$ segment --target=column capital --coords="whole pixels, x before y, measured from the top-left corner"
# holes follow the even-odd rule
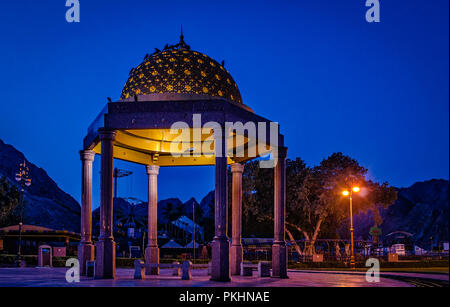
[[[158,165],[147,165],[146,168],[147,174],[150,175],[157,175],[159,174],[159,170],[160,166]]]
[[[79,152],[81,161],[88,161],[92,162],[93,161],[95,156],[95,152],[91,150],[80,150]]]
[[[116,131],[103,128],[101,128],[97,131],[99,132],[100,140],[114,140],[116,135]]]
[[[278,154],[277,157],[283,159],[287,157],[288,148],[286,147],[280,147],[276,148]]]
[[[244,167],[244,165],[239,163],[235,163],[231,164],[231,172],[234,173],[243,173]]]

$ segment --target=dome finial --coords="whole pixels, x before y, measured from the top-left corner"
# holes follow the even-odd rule
[[[185,49],[189,50],[190,48],[190,46],[186,44],[184,40],[183,30],[182,23],[181,25],[181,29],[180,40],[178,44],[173,47],[175,47],[179,49]]]
[[[181,30],[180,39],[180,43],[182,43],[183,42],[184,44],[184,40],[183,29],[182,23],[181,25]]]

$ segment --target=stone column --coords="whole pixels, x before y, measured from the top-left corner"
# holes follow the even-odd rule
[[[78,247],[78,258],[80,265],[80,275],[86,275],[86,261],[94,261],[94,252],[95,250],[91,240],[92,226],[92,165],[95,155],[93,151],[89,150],[80,151],[80,156],[82,163],[82,187],[81,210],[81,241]]]
[[[159,166],[155,165],[148,165],[146,167],[148,178],[148,243],[147,247],[145,251],[145,262],[148,266],[148,264],[159,264],[159,250],[157,242],[157,177],[159,173]],[[151,275],[159,275],[159,267],[154,267],[146,266],[146,274]]]
[[[287,252],[285,238],[285,214],[286,192],[286,163],[287,147],[278,147],[278,154],[276,164],[274,170],[274,240],[272,248],[272,277],[284,278],[288,278],[287,273]]]
[[[215,145],[215,236],[212,243],[212,255],[211,280],[218,281],[230,281],[229,252],[229,241],[227,235],[227,168],[226,145],[226,140],[220,131],[214,131]]]
[[[240,265],[243,259],[243,253],[241,241],[242,221],[242,175],[244,168],[243,164],[235,163],[231,165],[232,179],[232,240],[230,260],[231,264],[231,275],[240,275]]]
[[[100,216],[100,235],[96,247],[96,266],[95,278],[110,279],[115,279],[115,256],[116,252],[115,247],[115,243],[113,237],[113,142],[115,138],[115,131],[105,130],[99,130],[101,145],[101,193]]]

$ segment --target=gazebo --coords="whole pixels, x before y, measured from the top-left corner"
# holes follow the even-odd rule
[[[272,248],[272,277],[287,278],[287,256],[285,238],[285,162],[287,150],[278,124],[260,116],[242,102],[238,87],[224,66],[206,55],[190,49],[181,33],[179,44],[165,46],[163,50],[155,49],[154,53],[146,56],[141,64],[131,70],[119,101],[110,101],[89,127],[80,152],[82,164],[82,191],[81,242],[79,248],[79,257],[82,275],[87,261],[95,260],[95,278],[115,278],[115,245],[113,234],[113,160],[119,159],[144,165],[148,176],[148,243],[145,253],[145,264],[159,263],[159,251],[157,243],[157,178],[161,167],[180,166],[213,165],[215,169],[215,234],[212,245],[212,262],[211,281],[231,281],[231,275],[238,275],[243,256],[241,240],[242,176],[245,162],[258,157],[270,155],[271,159],[260,162],[262,167],[274,167],[274,238]],[[91,239],[92,217],[92,164],[95,154],[101,155],[101,180],[100,235],[95,250]],[[232,246],[227,236],[228,215],[227,184],[227,166],[231,165],[232,181]],[[148,267],[147,274],[160,274],[155,266]]]

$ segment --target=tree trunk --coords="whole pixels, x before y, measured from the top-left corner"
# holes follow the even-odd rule
[[[341,254],[340,249],[339,242],[336,241],[334,244],[335,249],[336,259],[337,260],[339,261],[341,258]]]
[[[295,249],[299,255],[300,256],[304,255],[303,254],[303,253],[300,247],[295,240],[291,232],[287,229],[286,228],[286,233],[287,233],[289,238],[294,246]]]
[[[315,254],[315,243],[317,239],[318,235],[320,231],[320,227],[323,220],[324,219],[320,218],[316,225],[314,233],[312,236],[310,243],[309,250],[309,255],[311,255]]]

